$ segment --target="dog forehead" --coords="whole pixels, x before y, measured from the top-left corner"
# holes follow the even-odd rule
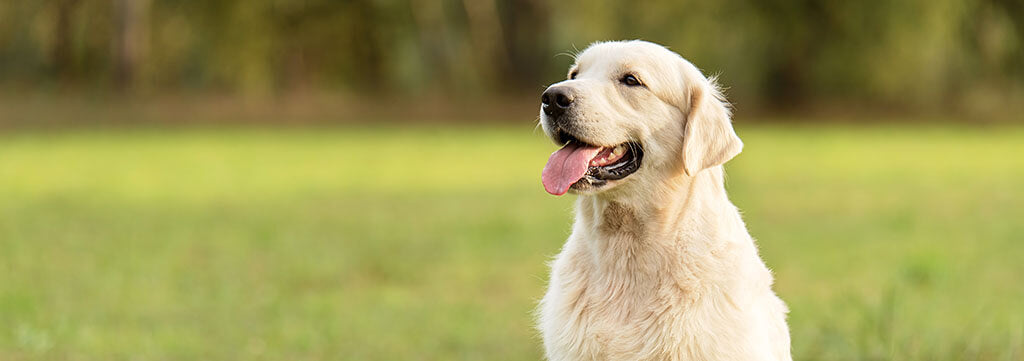
[[[615,80],[626,74],[636,75],[656,97],[670,104],[677,104],[687,96],[687,90],[696,78],[695,69],[687,69],[693,66],[678,54],[658,44],[637,40],[594,43],[581,53],[571,71],[578,71],[581,77],[611,80]]]
[[[679,55],[659,45],[650,42],[634,40],[635,41],[622,41],[595,43],[580,53],[573,68],[583,73],[590,73],[599,76],[607,76],[616,77],[622,75],[618,73],[635,73],[648,83],[665,81],[669,79],[678,79],[680,64],[686,62]]]
[[[624,67],[659,67],[671,64],[680,57],[675,53],[659,45],[650,42],[634,40],[630,41],[601,42],[592,44],[577,56],[576,66],[583,67],[617,68]]]

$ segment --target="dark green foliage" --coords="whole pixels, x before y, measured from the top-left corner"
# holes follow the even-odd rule
[[[797,107],[810,102],[844,101],[886,105],[972,104],[983,109],[1017,101],[1024,88],[1024,7],[1019,0],[886,0],[846,1],[731,0],[712,2],[654,0],[639,2],[614,1],[440,0],[335,1],[329,0],[17,0],[0,2],[0,85],[27,87],[59,87],[116,88],[159,91],[203,89],[254,94],[263,94],[302,89],[320,89],[405,95],[444,94],[456,96],[532,93],[561,76],[571,57],[554,55],[573,52],[597,40],[641,38],[667,44],[710,73],[720,73],[732,97],[744,104],[758,103]]]

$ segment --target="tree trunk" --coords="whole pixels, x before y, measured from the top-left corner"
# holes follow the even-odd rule
[[[73,81],[72,36],[72,19],[73,13],[79,2],[76,0],[61,0],[57,2],[53,48],[51,53],[54,72],[62,83],[67,83]]]
[[[149,0],[115,0],[115,19],[116,23],[114,45],[115,43],[115,84],[121,90],[129,90],[135,86],[137,81],[139,68],[145,49],[148,14]]]

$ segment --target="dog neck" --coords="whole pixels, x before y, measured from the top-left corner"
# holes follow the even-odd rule
[[[577,218],[588,224],[600,226],[607,232],[641,232],[641,235],[658,236],[665,229],[678,230],[679,222],[697,221],[701,218],[712,218],[707,216],[734,209],[725,192],[723,172],[721,165],[701,171],[692,177],[680,174],[668,180],[653,184],[637,185],[646,190],[642,192],[621,192],[581,196],[577,202]],[[623,193],[633,194],[628,196]],[[636,227],[630,226],[636,223]]]
[[[641,257],[645,254],[677,258],[682,255],[672,254],[682,249],[697,252],[711,252],[724,246],[728,241],[750,239],[748,234],[721,234],[733,230],[745,230],[737,210],[728,199],[725,191],[722,167],[718,166],[704,170],[691,177],[682,173],[658,184],[640,185],[648,191],[642,192],[626,192],[610,195],[595,195],[581,196],[577,202],[577,216],[574,232],[586,236],[581,239],[597,240],[586,246],[598,262],[621,264],[622,257]],[[642,194],[631,198],[621,197],[623,193]],[[722,224],[736,222],[740,224]]]

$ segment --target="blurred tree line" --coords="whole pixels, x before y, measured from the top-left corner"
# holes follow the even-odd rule
[[[307,89],[371,94],[477,96],[537,93],[544,85],[563,77],[572,56],[566,56],[596,40],[641,38],[668,45],[709,73],[719,73],[732,98],[748,103],[790,104],[847,99],[874,104],[936,105],[1000,93],[1016,102],[1024,87],[1024,0],[873,0],[851,1],[807,0],[636,1],[576,0],[110,0],[7,0],[0,2],[0,88],[119,90],[131,92],[189,91],[197,90],[252,94],[272,94]]]

